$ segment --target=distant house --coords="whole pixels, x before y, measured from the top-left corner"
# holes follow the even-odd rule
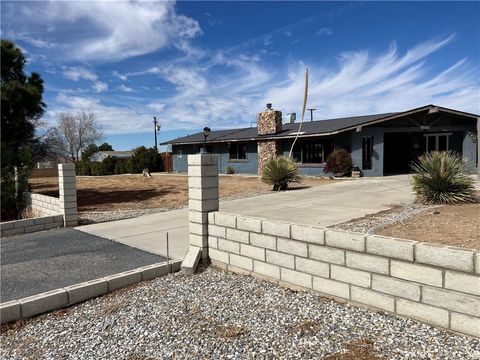
[[[130,158],[134,155],[134,151],[99,151],[89,157],[90,162],[102,162],[105,158],[110,157],[115,157],[118,159],[123,159],[125,160]]]
[[[212,131],[207,138],[207,152],[219,154],[219,171],[224,173],[227,166],[233,166],[237,173],[260,174],[263,164],[274,155],[288,155],[294,139],[298,134],[298,139],[293,150],[293,158],[297,162],[301,173],[307,175],[322,175],[327,156],[337,147],[347,149],[352,155],[353,165],[359,168],[365,176],[379,176],[393,174],[409,173],[409,164],[420,155],[428,151],[452,150],[461,154],[468,162],[473,173],[478,165],[478,143],[480,123],[480,115],[473,114],[434,105],[428,105],[402,112],[359,116],[304,122],[300,130],[300,123],[292,121],[283,124],[281,111],[269,109],[258,114],[257,127]],[[187,172],[187,155],[197,153],[203,146],[204,137],[202,132],[172,140],[161,145],[171,145],[173,154],[173,171]]]

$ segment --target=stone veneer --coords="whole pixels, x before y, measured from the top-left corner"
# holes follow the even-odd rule
[[[413,318],[441,327],[480,338],[480,253],[470,250],[375,235],[366,236],[362,234],[313,227],[219,212],[213,212],[208,215],[208,252],[214,266],[240,273],[249,274],[290,287],[304,289],[355,304],[365,305],[401,316]]]
[[[270,135],[278,133],[282,131],[282,112],[275,110],[268,110],[259,113],[257,119],[257,130],[260,137],[263,135]],[[266,141],[258,140],[258,174],[262,173],[263,166],[272,158],[280,154],[280,147],[276,140],[264,140]]]

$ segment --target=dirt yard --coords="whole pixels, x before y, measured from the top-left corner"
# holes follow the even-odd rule
[[[426,242],[450,245],[475,249],[480,249],[480,203],[472,204],[442,206],[415,216],[403,222],[399,222],[386,226],[375,232],[378,234]]]
[[[160,208],[169,209],[178,208],[187,205],[188,177],[183,175],[155,175],[150,178],[143,177],[139,175],[119,175],[115,176],[105,176],[91,177],[81,176],[77,177],[77,190],[79,211],[103,211]],[[257,177],[238,176],[220,176],[220,198],[252,196],[256,194],[269,192],[272,188],[261,182]],[[33,192],[58,197],[58,178],[33,178],[28,180]],[[335,180],[308,177],[303,179],[302,184],[296,186],[316,186],[331,183]]]

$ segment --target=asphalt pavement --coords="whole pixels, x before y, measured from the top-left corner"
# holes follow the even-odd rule
[[[0,303],[29,296],[86,281],[114,274],[159,262],[166,261],[165,257],[147,252],[110,240],[69,228],[65,229],[57,229],[29,234],[2,238],[0,242],[1,261],[0,266]]]

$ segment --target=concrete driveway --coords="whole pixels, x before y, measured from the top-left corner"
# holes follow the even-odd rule
[[[0,274],[1,286],[0,303],[29,296],[82,282],[87,281],[164,261],[163,257],[139,250],[82,232],[71,229],[58,229],[17,236],[2,238],[0,243],[1,259]]]
[[[390,204],[412,202],[414,198],[411,189],[408,175],[372,178],[363,178],[356,180],[344,180],[331,184],[263,195],[255,197],[220,202],[220,210],[237,214],[292,222],[322,227],[326,227],[383,210],[388,209]],[[175,258],[183,258],[188,246],[188,209],[182,209],[153,214],[125,220],[82,226],[76,229],[92,234],[110,239],[157,254],[166,256],[166,234],[169,233],[169,256]]]

